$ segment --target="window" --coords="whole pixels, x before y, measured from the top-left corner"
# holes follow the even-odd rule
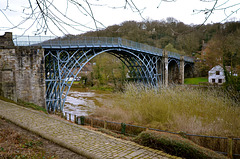
[[[218,83],[222,83],[222,79],[220,79],[219,78]]]
[[[212,83],[215,83],[215,79],[212,79]]]
[[[216,71],[216,75],[220,75],[220,71]]]

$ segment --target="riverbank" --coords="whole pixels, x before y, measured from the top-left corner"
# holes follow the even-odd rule
[[[90,100],[95,102],[97,106],[88,114],[93,117],[105,120],[121,122],[159,129],[177,132],[181,131],[191,134],[221,136],[232,136],[239,137],[239,123],[238,118],[240,110],[240,105],[230,98],[229,98],[227,93],[219,87],[208,87],[203,89],[200,87],[178,86],[174,86],[166,88],[156,89],[148,88],[144,86],[136,86],[129,83],[126,87],[124,92],[107,92],[109,100],[102,100],[103,96],[99,96],[99,94],[105,94],[105,91],[97,92],[90,98],[86,98],[86,100]],[[108,103],[111,99],[111,104]],[[73,97],[77,97],[77,94]]]
[[[132,142],[119,139],[104,134],[99,132],[93,131],[83,127],[51,116],[44,113],[32,110],[18,106],[15,104],[10,103],[0,100],[0,117],[4,118],[12,122],[49,140],[73,151],[89,158],[143,158],[141,157],[150,158],[177,158],[160,151],[151,149],[137,144]]]
[[[7,120],[1,119],[0,117],[0,158],[43,158],[48,159],[52,158],[59,159],[64,159],[68,158],[77,159],[86,159],[86,158],[80,155],[60,146],[48,140],[44,139],[39,136],[16,125]]]
[[[238,137],[240,136],[239,125],[240,108],[238,103],[229,98],[226,93],[217,88],[201,89],[182,86],[177,86],[159,89],[159,90],[149,88],[142,86],[139,87],[131,84],[126,87],[125,93],[118,93],[114,96],[115,102],[111,108],[105,107],[97,108],[92,115],[94,117],[105,119],[105,120],[121,122],[159,129],[177,132],[181,131],[186,133],[203,135],[224,136],[231,136]]]

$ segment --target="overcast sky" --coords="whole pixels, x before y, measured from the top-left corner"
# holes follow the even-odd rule
[[[197,12],[197,10],[201,10],[214,7],[215,1],[211,0],[207,0],[211,2],[204,2],[200,0],[176,0],[176,2],[166,2],[159,0],[132,0],[143,16],[140,16],[136,9],[132,9],[127,5],[125,9],[123,7],[125,4],[125,0],[89,0],[94,18],[100,22],[95,24],[93,18],[84,14],[86,13],[83,8],[78,9],[78,8],[70,3],[72,0],[67,3],[67,0],[53,0],[53,4],[57,8],[51,7],[48,8],[58,17],[64,19],[64,14],[77,23],[70,22],[69,19],[64,20],[78,30],[65,26],[62,31],[68,34],[80,34],[87,31],[96,29],[96,25],[101,28],[116,24],[120,24],[125,21],[130,20],[140,21],[147,20],[162,20],[168,17],[172,17],[186,24],[200,24],[204,22],[207,14]],[[28,16],[22,12],[29,14],[32,12],[28,8],[23,7],[29,7],[28,0],[8,0],[8,5],[6,0],[0,0],[0,35],[4,34],[4,32],[9,31],[19,35],[24,33],[26,35],[34,35],[38,29],[41,29],[39,22],[30,19],[17,27],[18,28],[8,29],[24,21],[22,20]],[[240,4],[235,0],[218,0],[216,7],[219,9],[236,4],[239,4],[234,7],[229,8],[224,12],[223,10],[215,11],[210,17],[206,23],[211,23],[222,22],[226,16],[237,10],[240,8]],[[48,19],[50,30],[46,31],[46,35],[50,35],[55,34],[62,37],[63,33],[55,25]],[[85,0],[78,0],[87,11],[88,13],[92,13]],[[231,21],[234,17],[239,22],[240,16],[240,10],[230,17]],[[33,8],[37,6],[35,0],[31,0]],[[38,14],[31,18],[36,20]],[[63,13],[62,16],[58,11],[58,10]],[[47,2],[51,2],[52,0],[46,0]],[[82,24],[87,27],[79,26]],[[42,35],[44,35],[43,31]]]

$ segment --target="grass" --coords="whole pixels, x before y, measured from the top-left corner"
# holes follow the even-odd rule
[[[17,100],[19,101],[17,103],[7,98],[0,96],[0,100],[1,100],[12,103],[17,104],[24,107],[33,109],[34,110],[41,111],[45,113],[47,113],[46,109],[37,105],[36,105],[32,103],[25,102],[21,100]]]
[[[200,83],[204,82],[208,82],[208,78],[206,77],[197,77],[195,78],[188,78],[184,79],[184,84],[194,85],[198,85]]]
[[[179,132],[191,134],[205,135],[210,136],[233,137],[240,138],[240,133],[239,129],[240,125],[240,105],[227,96],[221,88],[212,88],[204,89],[192,88],[181,86],[172,87],[157,89],[149,88],[141,85],[137,86],[132,84],[128,84],[125,89],[125,92],[120,93],[116,93],[114,106],[110,108],[108,107],[97,108],[92,116],[106,120],[119,122],[153,128],[175,132]],[[177,152],[184,155],[186,151],[190,151],[190,154],[195,153],[201,156],[198,158],[212,158],[208,156],[201,155],[204,150],[199,150],[195,151],[195,148],[192,149],[191,145],[183,143],[179,143],[173,139],[169,141],[159,140],[157,136],[156,138],[147,139],[153,143],[148,143],[146,146],[159,149],[154,146],[159,145],[155,142],[160,142],[161,147],[167,143],[172,149],[177,149]],[[225,140],[218,140],[206,138],[191,137],[187,137],[196,143],[205,147],[219,151],[226,152],[226,144]],[[168,150],[164,149],[165,152],[170,153]],[[145,145],[144,143],[136,142]],[[234,152],[237,153],[238,149]],[[185,155],[184,158],[188,158]]]
[[[176,132],[181,131],[194,134],[214,135],[221,136],[232,136],[239,137],[240,133],[239,129],[240,125],[240,109],[239,104],[226,97],[223,91],[212,89],[206,90],[183,87],[162,88],[161,90],[152,89],[142,86],[137,86],[130,84],[128,84],[124,93],[120,93],[116,94],[115,106],[111,108],[102,108],[96,109],[93,116],[105,118],[103,119],[138,125],[165,130],[175,131]]]
[[[1,119],[0,122],[0,158],[18,158],[22,159],[33,158],[43,158],[47,159],[56,158],[55,156],[51,154],[47,154],[43,147],[44,147],[43,143],[40,139],[36,139],[30,138],[24,134],[17,131],[8,127],[9,126],[4,127],[3,125],[5,125]]]
[[[99,90],[104,91],[113,92],[114,88],[113,87],[105,86],[94,86],[90,88],[93,90]]]
[[[188,159],[196,158],[200,159],[213,158],[228,158],[224,156],[217,153],[213,151],[202,147],[198,145],[187,139],[180,137],[182,136],[162,132],[148,131],[150,130],[140,133],[134,140],[134,141],[142,145],[150,147],[156,149],[161,150],[169,154]]]

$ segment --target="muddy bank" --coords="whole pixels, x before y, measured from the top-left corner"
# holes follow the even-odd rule
[[[110,107],[112,107],[114,102],[115,98],[114,99],[115,94],[109,91],[93,90],[85,88],[71,88],[67,96],[63,111],[64,113],[66,112],[69,114],[80,116],[86,116],[91,115],[96,108],[105,106]]]

